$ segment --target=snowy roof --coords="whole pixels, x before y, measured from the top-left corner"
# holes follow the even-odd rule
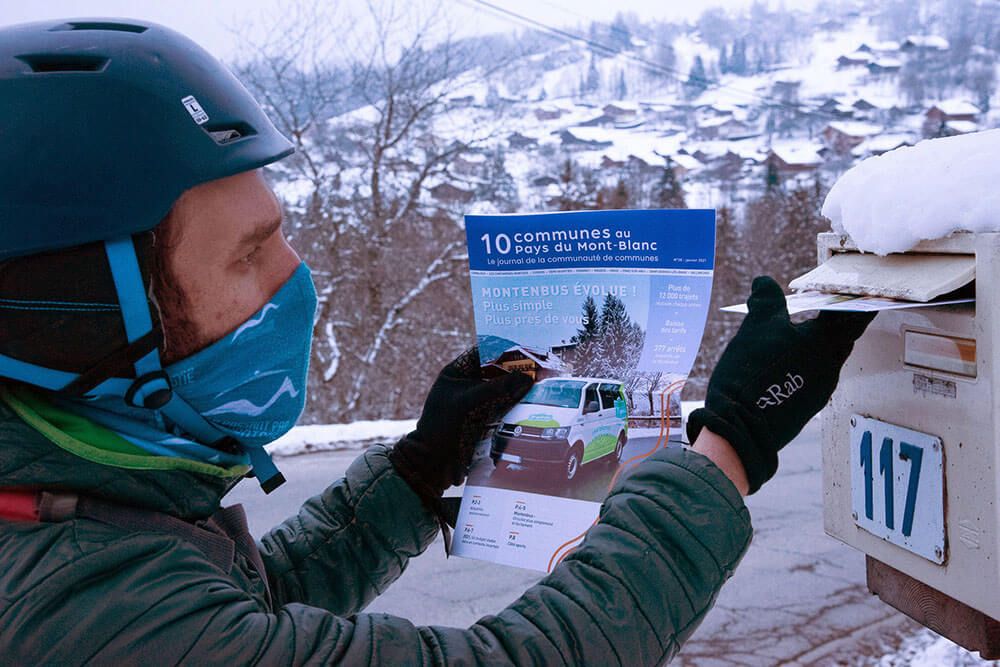
[[[869,41],[860,45],[859,48],[866,47],[876,52],[886,52],[898,50],[900,45],[898,42],[892,41]]]
[[[565,364],[561,358],[550,352],[545,352],[524,346],[516,345],[504,351],[504,355],[508,352],[519,352],[536,363],[540,367],[558,371],[566,368]]]
[[[610,159],[617,162],[626,162],[631,158],[635,158],[642,161],[651,166],[663,166],[664,162],[664,158],[654,150],[650,148],[637,150],[633,147],[614,145],[606,150],[604,154]]]
[[[831,220],[835,231],[849,234],[860,249],[881,254],[906,251],[923,239],[939,239],[957,230],[979,232],[1000,230],[1000,191],[996,187],[998,171],[996,156],[1000,150],[1000,128],[976,133],[923,141],[912,147],[905,147],[862,161],[843,175],[831,189],[822,208],[822,214]]]
[[[771,148],[771,153],[786,163],[792,165],[818,165],[822,163],[822,158],[818,152],[819,147],[811,143],[807,143],[787,142],[789,143],[774,144]]]
[[[868,97],[860,97],[855,100],[851,106],[853,108],[860,108],[868,106],[882,109],[886,108],[881,100]]]
[[[936,108],[948,115],[975,115],[980,113],[980,109],[975,105],[969,102],[957,100],[948,100],[934,103],[930,108]]]
[[[942,50],[947,50],[950,45],[948,41],[942,37],[938,36],[923,36],[911,35],[906,38],[903,43],[904,45],[909,44],[920,48],[924,48]]]
[[[887,69],[900,68],[902,67],[902,61],[895,58],[880,58],[870,63],[870,65]]]
[[[884,134],[871,137],[860,146],[865,150],[874,153],[883,153],[896,148],[902,145],[910,145],[912,140],[909,135],[905,134],[893,133],[895,134]]]
[[[560,114],[564,113],[568,110],[560,106],[550,105],[537,106],[536,111],[548,114]]]
[[[699,123],[699,128],[706,128],[719,127],[733,122],[740,123],[740,121],[728,116],[721,117],[715,118]]]
[[[640,108],[638,104],[634,102],[628,101],[613,101],[606,105],[605,108],[612,107],[625,111],[638,112]]]
[[[957,132],[964,134],[975,132],[977,132],[979,128],[976,122],[955,120],[956,121],[949,121],[945,124],[947,128],[949,128]]]
[[[859,122],[830,122],[827,127],[846,135],[854,137],[866,137],[876,135],[882,132],[883,128],[879,126],[871,124]]]
[[[671,160],[677,165],[688,171],[696,170],[703,166],[701,162],[689,155],[682,154],[679,154],[671,156]]]
[[[614,135],[605,128],[595,127],[573,127],[563,130],[573,137],[581,141],[588,142],[614,143]]]
[[[871,53],[863,51],[854,51],[856,52],[849,53],[840,57],[852,61],[867,62],[873,61],[874,57]]]

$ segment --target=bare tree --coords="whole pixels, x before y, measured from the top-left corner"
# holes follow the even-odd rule
[[[478,54],[449,36],[441,5],[367,4],[361,17],[348,13],[355,5],[300,0],[282,5],[283,14],[258,30],[242,29],[240,35],[262,35],[256,41],[245,39],[245,56],[237,65],[238,76],[267,107],[280,130],[296,144],[296,155],[273,169],[276,188],[285,202],[288,235],[313,270],[321,305],[317,318],[310,376],[310,419],[319,421],[412,415],[439,366],[472,341],[464,235],[456,209],[430,195],[434,186],[464,184],[450,169],[456,158],[493,138],[493,129],[459,125],[464,116],[454,110],[454,97],[488,73],[474,66]]]

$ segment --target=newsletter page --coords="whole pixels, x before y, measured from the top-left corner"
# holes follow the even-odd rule
[[[600,504],[619,474],[680,435],[680,391],[698,352],[710,299],[713,269],[715,217],[713,210],[613,210],[520,215],[466,216],[473,303],[481,360],[487,375],[519,371],[531,375],[536,383],[521,403],[505,414],[477,450],[465,490],[453,544],[454,554],[548,572],[577,545],[597,518]]]

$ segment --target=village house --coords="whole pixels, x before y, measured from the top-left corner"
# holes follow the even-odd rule
[[[591,128],[582,128],[576,127],[556,131],[552,134],[558,134],[563,147],[568,149],[585,150],[592,150],[606,148],[613,145],[613,141],[607,139],[605,135],[594,134],[586,131]]]
[[[923,127],[923,133],[925,137],[947,136],[951,134],[961,134],[976,130],[977,119],[980,109],[969,102],[952,100],[937,102],[926,111]]]
[[[450,167],[454,173],[464,176],[477,177],[482,176],[487,159],[484,154],[467,152],[457,155],[451,162]]]
[[[856,122],[831,122],[820,133],[825,146],[837,155],[845,155],[850,154],[852,150],[870,137],[876,136],[883,131],[882,127],[866,123]]]
[[[670,157],[670,163],[675,176],[679,179],[683,178],[694,172],[699,171],[705,165],[689,154],[683,153],[679,153]]]
[[[858,47],[857,51],[870,53],[883,56],[898,53],[900,46],[898,42],[890,41],[882,41],[878,42],[864,42]]]
[[[867,67],[870,74],[877,76],[891,75],[899,73],[902,67],[902,63],[899,59],[891,58],[880,58],[868,64]]]
[[[871,137],[854,149],[853,154],[859,157],[877,156],[903,146],[913,145],[909,135],[895,133],[897,134],[882,134]]]
[[[839,69],[854,67],[865,67],[875,59],[871,52],[864,51],[857,51],[839,56],[837,60],[837,65]]]
[[[525,135],[519,132],[515,131],[507,137],[508,146],[512,149],[517,150],[522,150],[537,147],[539,139]]]
[[[765,161],[767,165],[772,165],[779,174],[792,174],[813,171],[820,167],[823,161],[817,150],[817,147],[811,144],[806,145],[790,144],[772,146]]]
[[[817,105],[818,110],[826,114],[845,119],[849,119],[854,116],[855,110],[852,106],[841,100],[830,96]]]
[[[639,105],[632,102],[617,101],[606,105],[602,108],[603,114],[614,120],[614,122],[631,122],[639,119]]]
[[[704,121],[697,126],[697,135],[701,138],[710,140],[721,139],[731,139],[747,137],[754,134],[754,130],[747,124],[730,116],[716,118]]]
[[[463,189],[445,181],[429,189],[431,195],[435,200],[444,204],[463,204],[471,202],[475,197],[475,191]]]
[[[937,52],[946,51],[950,48],[950,44],[945,38],[938,36],[917,36],[913,35],[906,38],[900,45],[900,51],[909,53],[918,52]]]
[[[472,95],[467,95],[463,96],[460,96],[449,98],[448,103],[449,108],[455,109],[459,108],[463,108],[471,106],[475,103],[475,97]]]
[[[534,114],[537,120],[542,121],[557,120],[567,112],[566,110],[558,106],[550,105],[534,108]]]
[[[490,365],[499,367],[508,372],[519,371],[529,375],[535,382],[551,377],[555,377],[572,373],[572,368],[551,350],[545,351],[525,346],[514,346],[503,352],[499,357],[492,361]]]
[[[723,180],[732,179],[738,177],[742,171],[745,163],[744,158],[736,152],[728,151],[721,156],[716,158],[709,163],[706,170],[715,178]]]
[[[796,79],[781,79],[773,81],[772,90],[772,95],[783,103],[788,104],[798,104],[799,90],[803,81]]]

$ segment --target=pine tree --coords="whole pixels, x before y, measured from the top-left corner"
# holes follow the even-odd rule
[[[611,32],[610,41],[618,51],[623,51],[631,48],[632,44],[630,30],[624,19],[624,16],[620,12],[616,14],[610,28]]]
[[[723,74],[729,73],[730,69],[729,64],[729,59],[727,55],[727,48],[725,44],[720,48],[720,54],[718,64],[720,73]]]
[[[591,53],[591,56],[585,84],[585,93],[595,93],[599,91],[601,87],[601,78],[600,73],[596,65],[596,58],[595,54]]]
[[[744,76],[748,74],[747,49],[746,40],[741,38],[733,44],[733,48],[732,55],[729,61],[729,67],[731,72],[740,76]]]
[[[628,95],[628,90],[626,82],[624,70],[620,70],[618,83],[616,91],[617,98],[620,100],[625,100]]]
[[[669,156],[665,158],[666,164],[659,184],[659,188],[656,197],[656,204],[658,208],[675,209],[683,209],[687,207],[683,189],[677,179],[674,169],[674,165],[672,160]]]
[[[583,376],[604,377],[625,380],[631,377],[639,360],[645,338],[645,334],[641,327],[632,320],[623,301],[616,296],[608,294],[603,301],[599,316],[594,320],[597,324],[597,330],[581,341],[576,348],[574,373]],[[583,308],[589,317],[597,312],[595,306],[589,309],[586,301]]]
[[[699,54],[695,59],[693,63],[685,86],[688,96],[693,98],[700,94],[707,88],[708,84],[707,76],[703,60]]]
[[[765,176],[765,194],[771,194],[780,191],[780,177],[776,165],[773,160],[768,160],[767,164],[767,168]]]
[[[502,148],[498,147],[487,164],[483,181],[477,190],[477,194],[479,198],[493,203],[500,212],[507,213],[515,212],[520,206],[519,194],[516,181],[506,168],[505,154]]]
[[[572,338],[571,342],[582,344],[589,342],[597,336],[599,332],[600,322],[599,313],[593,296],[588,295],[584,301],[582,308],[582,326]]]

